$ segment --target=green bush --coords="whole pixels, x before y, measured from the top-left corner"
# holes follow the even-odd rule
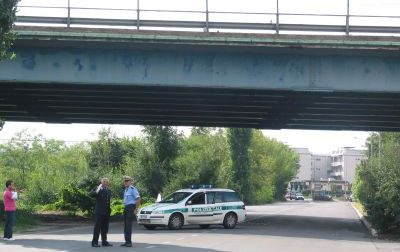
[[[94,213],[95,200],[89,196],[89,194],[81,189],[71,186],[63,189],[61,193],[61,197],[60,201],[56,202],[56,207],[61,210],[70,211],[71,211],[75,212],[80,210],[81,211],[86,214],[90,215]]]
[[[252,201],[248,203],[253,204],[261,204],[272,203],[274,200],[274,192],[272,188],[270,187],[264,187],[259,190],[256,191],[252,196]]]
[[[48,211],[55,211],[59,210],[56,203],[52,203],[54,204],[39,205],[35,206],[35,211],[41,212]]]
[[[400,133],[395,133],[386,132],[379,135],[375,134],[371,135],[368,144],[376,145],[368,148],[378,149],[378,142],[381,141],[381,157],[376,154],[370,158],[370,160],[362,162],[357,168],[356,179],[352,189],[355,197],[362,204],[364,209],[367,214],[367,218],[376,229],[381,232],[393,232],[400,230],[400,171],[399,167],[400,159],[399,153],[400,149]]]
[[[111,216],[114,216],[123,215],[124,211],[124,205],[123,200],[119,199],[113,199],[111,203]]]

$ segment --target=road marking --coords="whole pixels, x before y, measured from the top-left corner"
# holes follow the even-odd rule
[[[147,246],[149,247],[145,247],[148,249],[156,248],[158,246]]]
[[[200,236],[197,234],[193,234],[190,236],[195,237]]]
[[[181,241],[185,239],[186,238],[179,238],[176,240]]]
[[[161,243],[165,244],[170,244],[172,242],[166,241]]]

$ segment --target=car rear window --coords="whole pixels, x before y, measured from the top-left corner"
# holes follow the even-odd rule
[[[232,192],[225,192],[223,193],[224,195],[224,202],[234,202],[241,201],[238,195],[236,194],[238,193]]]

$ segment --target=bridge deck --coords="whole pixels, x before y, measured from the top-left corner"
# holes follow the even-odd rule
[[[162,32],[72,28],[16,27],[20,38],[16,41],[17,61],[0,63],[0,116],[11,121],[37,121],[74,123],[164,124],[169,125],[239,127],[282,129],[387,130],[395,131],[400,129],[400,38],[388,37],[304,36],[244,34]]]

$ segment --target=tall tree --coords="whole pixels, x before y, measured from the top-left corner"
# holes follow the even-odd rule
[[[9,51],[12,46],[16,36],[14,32],[12,32],[13,25],[16,19],[16,13],[17,9],[16,7],[19,0],[2,0],[0,3],[0,60],[7,59],[15,57],[14,53]]]
[[[213,130],[214,132],[215,128],[209,127],[192,127],[191,131],[191,135],[209,135]]]
[[[15,134],[8,143],[0,146],[0,153],[2,153],[3,159],[3,164],[7,169],[9,176],[16,176],[18,177],[17,181],[20,187],[26,187],[27,178],[28,174],[32,167],[29,155],[29,151],[31,147],[31,143],[39,140],[42,136],[37,136],[33,137],[25,131],[22,131]]]
[[[174,175],[174,167],[173,163],[178,155],[180,148],[180,142],[181,134],[179,134],[176,128],[169,126],[145,126],[143,130],[145,137],[145,143],[146,147],[144,147],[140,156],[140,165],[136,171],[142,184],[148,191],[151,196],[155,196],[164,189],[164,186],[171,180]]]
[[[214,134],[192,134],[182,142],[182,149],[175,162],[176,170],[172,179],[166,187],[166,192],[171,192],[181,188],[185,188],[193,184],[210,184],[216,187],[227,187],[231,180],[230,171],[230,162],[229,147],[227,141],[225,132],[217,132]]]
[[[242,196],[244,201],[248,201],[250,197],[250,166],[249,151],[249,147],[251,143],[253,133],[253,129],[245,128],[232,128],[228,130],[228,138],[230,146],[232,162],[233,180],[234,185],[238,190]]]
[[[91,169],[106,174],[110,172],[114,173],[118,171],[121,171],[124,160],[127,155],[133,155],[134,150],[134,146],[129,139],[119,139],[114,132],[111,131],[111,129],[102,129],[99,133],[98,140],[90,142],[90,152],[88,157],[89,165]]]

